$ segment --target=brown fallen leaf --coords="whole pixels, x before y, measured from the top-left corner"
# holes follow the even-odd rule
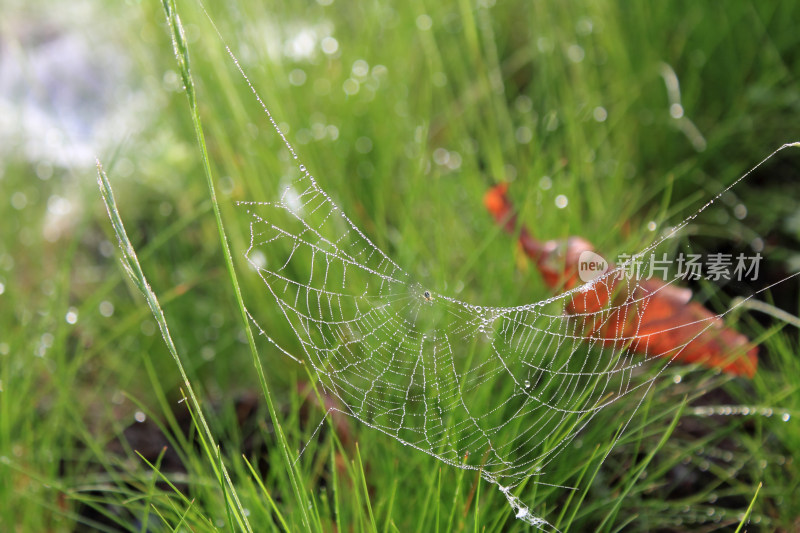
[[[757,368],[757,349],[745,336],[726,326],[721,318],[698,303],[691,301],[691,290],[653,279],[623,283],[620,278],[608,277],[601,283],[595,283],[585,291],[574,294],[564,307],[567,314],[583,317],[583,336],[589,341],[619,345],[621,339],[628,339],[632,352],[650,356],[668,357],[683,363],[696,363],[734,375],[752,378]],[[524,226],[520,226],[518,241],[525,254],[535,263],[546,284],[553,290],[571,290],[581,283],[578,270],[581,253],[594,250],[589,242],[579,237],[542,242],[535,239]],[[515,232],[518,225],[517,216],[507,195],[507,185],[502,184],[489,189],[484,198],[484,204],[496,221],[509,233]],[[608,262],[608,268],[613,269],[614,265]]]

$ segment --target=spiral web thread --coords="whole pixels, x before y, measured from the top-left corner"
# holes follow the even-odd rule
[[[630,421],[645,395],[666,365],[651,368],[650,361],[672,361],[696,338],[728,312],[710,317],[696,335],[664,352],[641,355],[648,337],[638,337],[638,322],[654,292],[623,274],[624,264],[600,278],[554,298],[515,307],[487,307],[460,301],[420,284],[368,238],[334,202],[300,160],[227,44],[226,50],[298,166],[296,177],[274,201],[238,202],[250,218],[250,244],[245,255],[263,281],[298,340],[325,391],[339,400],[342,412],[383,433],[455,467],[479,471],[484,480],[496,484],[520,518],[540,529],[552,529],[545,520],[534,515],[511,490],[526,479],[540,484],[547,467],[599,411],[624,396],[640,391],[625,424]],[[723,194],[784,148],[800,145],[794,142],[778,149],[652,245],[632,258],[634,262],[674,237]],[[625,299],[611,297],[599,306],[597,294],[626,294]],[[636,327],[615,332],[609,325],[628,323]],[[678,280],[673,279],[656,290],[666,290]],[[698,325],[694,323],[671,325],[675,329]],[[222,42],[226,42],[209,17]]]

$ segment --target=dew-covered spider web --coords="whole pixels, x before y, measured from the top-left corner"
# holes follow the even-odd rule
[[[548,300],[512,307],[487,307],[458,300],[417,283],[412,275],[371,242],[330,197],[305,167],[299,164],[296,178],[272,201],[240,202],[250,217],[250,245],[246,254],[302,347],[305,361],[312,365],[324,390],[338,399],[343,412],[405,444],[459,468],[479,470],[483,478],[500,486],[519,517],[537,526],[547,526],[509,491],[523,480],[546,483],[547,467],[599,411],[627,395],[646,392],[671,359],[679,358],[698,337],[720,327],[726,311],[667,326],[680,341],[666,348],[648,349],[648,341],[666,330],[640,331],[639,322],[658,292],[676,289],[676,278],[655,286],[625,274],[626,264],[576,289]],[[653,252],[657,245],[675,238],[700,211],[638,256]]]
[[[697,317],[689,321],[643,331],[640,322],[659,292],[678,291],[679,278],[673,273],[660,284],[649,284],[630,274],[628,263],[622,264],[594,280],[550,299],[512,307],[489,307],[462,301],[416,281],[412,271],[399,264],[374,244],[332,198],[300,160],[229,49],[231,57],[296,162],[294,176],[274,198],[238,203],[250,219],[250,244],[245,254],[302,348],[299,358],[311,365],[325,391],[339,401],[338,409],[368,426],[455,467],[479,471],[483,479],[499,486],[520,519],[545,530],[551,527],[512,492],[521,482],[547,483],[547,468],[600,411],[624,397],[634,395],[633,407],[637,406],[670,361],[679,358],[698,337],[720,329],[727,311]],[[684,229],[708,209],[719,195],[686,220],[665,232],[656,242],[632,257],[632,261],[669,247],[686,246]],[[656,336],[675,331],[678,342],[667,347],[651,342]],[[260,323],[257,316],[252,318],[262,333],[283,325]],[[631,421],[635,408],[623,420]]]

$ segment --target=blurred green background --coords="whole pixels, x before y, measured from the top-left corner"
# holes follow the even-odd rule
[[[227,277],[188,107],[160,2],[53,2],[4,0],[0,27],[0,529],[21,531],[229,529],[225,506],[213,469],[194,444],[196,430],[181,399],[179,374],[141,297],[119,266],[115,239],[97,190],[94,157],[102,159],[145,272],[164,308],[170,328],[255,530],[304,528],[298,490],[312,502],[315,529],[348,531],[525,530],[495,488],[349,420],[336,419],[315,435],[298,466],[299,490],[284,470]],[[648,222],[660,229],[681,220],[784,143],[799,141],[800,6],[795,2],[435,2],[242,2],[207,5],[210,15],[306,166],[374,243],[435,290],[481,304],[509,306],[550,297],[550,292],[484,210],[481,197],[492,184],[505,181],[526,225],[542,239],[580,235],[608,254],[639,249],[653,238]],[[587,432],[551,475],[579,491],[529,485],[520,497],[563,531],[706,531],[736,527],[760,483],[750,529],[790,531],[798,527],[800,466],[793,460],[800,443],[800,367],[796,329],[745,312],[736,327],[762,342],[760,370],[752,382],[673,365],[602,466],[600,458],[613,439],[625,401]],[[249,273],[242,258],[249,229],[232,206],[236,200],[271,200],[290,176],[288,155],[197,2],[179,2],[220,205],[248,304],[269,334],[295,354],[300,350],[257,277]],[[762,251],[766,280],[778,280],[800,269],[800,153],[795,147],[775,156],[724,199],[713,223],[699,231]],[[258,345],[284,432],[295,451],[307,442],[325,412],[311,391],[308,373],[265,342]],[[796,277],[764,297],[796,317],[800,310]],[[749,416],[697,417],[692,405],[757,406]],[[669,439],[654,450],[685,397],[690,402]],[[260,474],[253,477],[241,457],[243,453]]]

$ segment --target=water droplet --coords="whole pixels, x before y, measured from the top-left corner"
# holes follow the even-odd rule
[[[360,89],[360,83],[356,80],[352,78],[349,78],[342,83],[342,88],[345,93],[350,96],[354,95],[358,93]]]
[[[543,176],[539,181],[539,187],[543,190],[549,190],[552,186],[552,179],[548,176]]]
[[[28,205],[28,201],[27,197],[24,193],[20,191],[16,191],[11,197],[11,204],[15,209],[20,210],[24,209]]]
[[[99,311],[101,315],[107,318],[112,316],[114,312],[114,304],[108,301],[104,301],[99,304]]]
[[[524,385],[525,389],[529,389],[531,386],[531,384],[529,380],[525,380]]]
[[[41,335],[40,340],[41,345],[45,347],[46,348],[48,348],[52,346],[54,341],[54,336],[50,333],[49,332]]]
[[[299,165],[299,170],[304,173],[306,172],[306,168],[303,164]]]
[[[568,47],[567,54],[569,59],[575,63],[579,63],[583,60],[585,56],[585,51],[580,45],[574,44]]]
[[[723,461],[730,462],[734,459],[734,455],[731,451],[727,451],[723,453],[721,457]]]
[[[420,30],[425,31],[430,30],[432,26],[433,22],[432,18],[426,14],[422,14],[417,17],[416,21],[416,25]]]
[[[65,315],[65,319],[67,323],[73,325],[77,323],[78,319],[78,310],[74,307],[70,307]]]
[[[596,106],[593,111],[593,118],[598,122],[603,122],[607,119],[608,115],[607,110],[601,106]]]
[[[791,416],[789,413],[783,413],[782,417],[781,417],[784,422],[788,422],[790,420]]]
[[[533,134],[532,130],[526,126],[520,126],[515,133],[515,138],[519,144],[528,144],[532,140]]]
[[[211,346],[207,345],[200,349],[202,350],[200,352],[202,358],[207,361],[213,360],[216,354],[214,348]]]
[[[137,422],[141,423],[145,421],[146,420],[146,416],[144,412],[140,411],[136,411],[134,417],[136,421]]]
[[[338,41],[334,38],[329,36],[322,39],[321,44],[322,49],[325,54],[330,55],[335,54],[339,47]]]

